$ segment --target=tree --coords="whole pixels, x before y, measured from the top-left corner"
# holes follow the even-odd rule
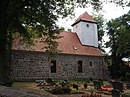
[[[130,32],[130,27],[127,23],[128,20],[129,22],[130,18],[130,13],[129,13],[127,14],[126,14],[118,18],[114,19],[113,19],[107,23],[107,28],[110,41],[106,42],[106,47],[110,47],[111,49],[112,65],[111,67],[110,65],[110,69],[112,78],[117,78],[121,76],[123,71],[121,70],[123,69],[122,66],[123,65],[122,60],[123,57],[127,57],[130,56],[130,35],[129,30]]]
[[[93,13],[93,17],[97,22],[98,36],[98,47],[102,52],[106,52],[104,50],[104,46],[103,45],[104,41],[103,37],[105,33],[105,31],[104,27],[105,29],[104,25],[105,27],[104,21],[105,23],[105,18],[104,20],[103,15],[96,13],[98,14]]]
[[[83,1],[75,0],[64,0],[60,1],[56,0],[1,0],[0,3],[0,45],[0,52],[1,50],[0,59],[0,82],[3,82],[8,80],[9,70],[9,68],[8,68],[10,64],[8,62],[8,53],[10,53],[11,43],[12,34],[16,32],[20,33],[21,37],[22,36],[25,41],[29,41],[29,39],[31,39],[31,35],[32,36],[27,30],[28,25],[30,27],[34,30],[36,30],[35,32],[40,35],[49,35],[49,37],[54,37],[52,36],[56,33],[58,33],[58,28],[56,24],[55,23],[59,17],[65,17],[73,14],[73,11],[75,7],[86,7],[88,3],[89,4],[92,4],[95,9],[97,10],[101,9],[101,6],[100,5],[102,4],[100,0],[81,0]],[[120,1],[122,0],[117,0],[117,2],[115,3],[121,4],[121,3],[126,0]],[[50,34],[46,34],[47,31]],[[112,1],[116,2],[114,0]]]

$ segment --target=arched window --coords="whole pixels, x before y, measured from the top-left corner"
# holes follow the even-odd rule
[[[90,61],[90,66],[92,66],[92,61]]]
[[[78,73],[82,73],[82,61],[80,59],[78,62]]]
[[[56,61],[54,60],[52,61],[51,62],[51,73],[56,73]]]

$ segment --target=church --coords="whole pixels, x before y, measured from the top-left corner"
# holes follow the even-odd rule
[[[73,29],[73,32],[61,32],[60,35],[64,37],[57,40],[59,43],[58,49],[62,51],[63,52],[58,53],[55,58],[54,60],[48,60],[48,54],[44,48],[43,47],[45,44],[39,40],[38,41],[32,48],[34,48],[30,50],[27,50],[23,47],[19,47],[17,42],[15,43],[16,42],[13,43],[11,59],[11,75],[15,77],[17,81],[31,81],[41,79],[53,78],[54,79],[103,79],[104,77],[103,60],[103,56],[101,52],[98,48],[98,39],[97,26],[97,22],[86,12],[81,15],[78,18],[72,25]]]

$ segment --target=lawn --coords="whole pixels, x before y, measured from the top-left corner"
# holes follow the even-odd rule
[[[36,83],[34,82],[15,82],[12,86],[12,88],[25,91],[30,92],[36,93],[39,94],[50,94],[50,93],[38,88]]]

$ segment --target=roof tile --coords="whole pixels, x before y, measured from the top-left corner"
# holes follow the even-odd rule
[[[77,18],[77,20],[71,25],[73,26],[79,22],[79,21],[83,21],[92,22],[96,23],[96,21],[86,12],[84,13]]]
[[[64,36],[56,41],[60,42],[59,43],[58,49],[62,51],[61,53],[70,54],[83,55],[98,56],[102,56],[102,55],[99,49],[91,46],[82,45],[80,42],[80,41],[76,33],[72,32],[64,32],[60,33],[60,36]],[[31,51],[38,51],[45,52],[46,50],[44,47],[46,46],[45,43],[39,41],[41,41],[40,37],[39,39],[35,39],[39,42],[36,42],[34,46],[31,47],[33,48],[28,50]],[[19,49],[20,46],[18,46],[18,40],[16,43],[14,40],[13,44],[13,48],[11,49],[16,50],[25,50],[25,48],[23,48]]]

